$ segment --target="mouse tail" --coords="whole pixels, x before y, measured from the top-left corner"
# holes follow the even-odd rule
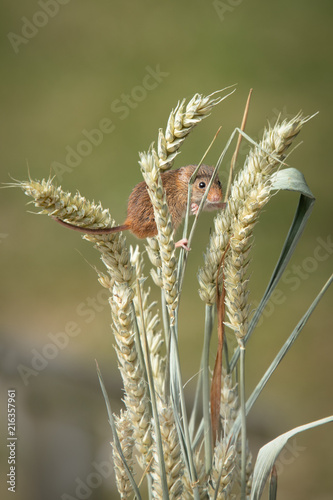
[[[107,234],[124,231],[129,229],[129,227],[126,223],[122,225],[113,227],[97,228],[82,227],[64,221],[56,217],[52,218],[60,224],[70,229],[85,233],[86,234]]]

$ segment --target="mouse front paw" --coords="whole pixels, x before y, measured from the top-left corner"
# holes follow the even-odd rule
[[[188,240],[185,238],[182,239],[175,243],[175,247],[178,248],[182,248],[186,250],[186,251],[190,251],[191,250],[188,246]]]
[[[193,215],[197,215],[198,213],[199,207],[200,206],[195,203],[191,203],[191,214]]]

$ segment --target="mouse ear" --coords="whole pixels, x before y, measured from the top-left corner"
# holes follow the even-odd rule
[[[186,165],[188,166],[184,166],[178,169],[178,173],[179,179],[180,181],[188,183],[189,180],[195,168],[195,167],[191,165]]]

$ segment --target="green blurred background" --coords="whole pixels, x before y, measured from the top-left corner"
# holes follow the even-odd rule
[[[289,118],[302,109],[306,115],[321,112],[305,126],[297,142],[303,142],[288,159],[289,164],[301,170],[318,201],[288,269],[289,282],[279,284],[281,304],[271,305],[247,350],[247,392],[251,391],[286,338],[332,272],[332,169],[331,165],[332,19],[332,1],[297,1],[153,2],[61,1],[3,2],[1,18],[2,108],[1,182],[27,178],[27,164],[34,179],[48,178],[55,161],[64,165],[68,148],[76,149],[87,131],[98,128],[102,119],[112,120],[114,128],[72,168],[56,179],[63,188],[73,192],[77,189],[89,199],[100,200],[120,224],[124,220],[129,192],[140,179],[138,152],[148,148],[179,99],[198,93],[206,94],[237,82],[237,91],[214,110],[186,141],[175,166],[198,162],[218,127],[224,127],[206,162],[214,164],[232,130],[240,123],[249,88],[254,88],[246,132],[257,140],[268,120],[273,123],[279,114]],[[92,265],[102,267],[97,252],[75,232],[67,231],[47,218],[31,215],[27,197],[18,189],[1,190],[0,230],[1,272],[1,435],[6,436],[6,390],[13,387],[17,390],[18,429],[17,500],[80,498],[74,489],[96,471],[96,465],[109,460],[111,435],[94,365],[97,358],[117,413],[122,395],[110,328],[110,311]],[[328,291],[303,331],[302,335],[280,366],[249,416],[250,445],[255,455],[262,444],[293,427],[332,414],[332,291]],[[280,462],[278,499],[333,499],[332,425],[299,436]],[[282,193],[273,198],[257,224],[251,266],[251,299],[255,302],[263,293],[297,206],[297,195]],[[192,248],[182,302],[180,339],[184,381],[198,371],[202,340],[204,307],[197,294],[196,276],[212,224],[213,214],[203,214]],[[74,321],[81,331],[38,372],[27,376],[25,385],[17,370],[20,365],[30,367],[35,352],[43,352],[51,337],[71,327]],[[86,498],[101,500],[119,498],[109,473],[100,485],[98,479]],[[154,89],[140,91],[149,67],[162,73]],[[8,473],[7,450],[2,438],[0,454],[2,474]],[[131,103],[120,113],[119,106],[124,94],[132,95]],[[187,385],[187,396],[191,405],[194,384]],[[242,146],[239,164],[244,160],[248,146]],[[220,173],[224,181],[228,160]],[[1,499],[9,494],[4,484]],[[130,235],[127,243],[138,243]]]

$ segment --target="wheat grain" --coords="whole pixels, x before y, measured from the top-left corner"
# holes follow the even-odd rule
[[[117,432],[123,455],[133,476],[134,474],[134,469],[133,450],[134,446],[133,429],[132,423],[127,411],[121,411],[119,416],[114,416]],[[133,489],[126,470],[123,460],[120,455],[114,442],[111,442],[112,448],[116,481],[118,491],[122,500],[128,499],[133,493]]]

